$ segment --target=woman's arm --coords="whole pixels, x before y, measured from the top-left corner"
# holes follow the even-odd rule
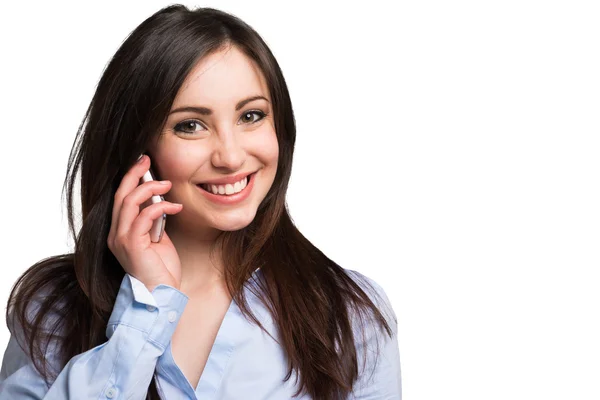
[[[145,399],[154,372],[157,360],[162,355],[169,343],[188,300],[187,296],[175,288],[163,284],[159,285],[150,293],[142,283],[127,273],[123,279],[106,331],[108,341],[70,359],[49,388],[35,368],[31,360],[18,343],[18,332],[11,329],[11,337],[4,356],[0,373],[0,400],[29,399],[43,399],[80,400],[105,398],[110,399]],[[54,355],[48,354],[49,360],[53,360]]]
[[[379,339],[380,352],[376,355],[369,354],[367,365],[362,375],[360,375],[353,392],[354,397],[350,397],[351,399],[362,400],[401,400],[401,376],[399,350],[397,336],[397,324],[390,324],[390,327],[395,331],[391,339],[385,331],[379,334]],[[374,340],[368,344],[368,346],[375,345]],[[376,360],[375,368],[373,371],[373,365]]]

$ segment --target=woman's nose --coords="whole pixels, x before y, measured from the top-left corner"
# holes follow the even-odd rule
[[[234,132],[230,131],[222,135],[217,135],[218,137],[216,145],[212,155],[212,164],[216,167],[225,168],[234,171],[239,170],[245,162],[246,154]]]

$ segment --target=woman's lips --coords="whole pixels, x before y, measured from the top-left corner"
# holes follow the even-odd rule
[[[223,194],[214,194],[204,189],[199,185],[196,185],[203,195],[208,199],[213,202],[218,204],[229,205],[235,204],[241,202],[247,198],[251,192],[254,185],[255,178],[256,172],[248,176],[248,182],[245,188],[239,192],[234,194],[229,195]]]

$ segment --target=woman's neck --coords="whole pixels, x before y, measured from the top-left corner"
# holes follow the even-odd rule
[[[219,248],[213,248],[217,238],[213,235],[209,238],[203,237],[199,234],[192,234],[175,229],[172,229],[167,232],[177,251],[181,264],[181,291],[187,294],[192,293],[200,294],[213,290],[216,286],[221,287],[224,282],[222,257]]]

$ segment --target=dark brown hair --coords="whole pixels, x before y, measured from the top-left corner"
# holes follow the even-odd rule
[[[44,259],[29,268],[16,282],[11,291],[6,312],[7,324],[13,314],[22,329],[30,357],[48,385],[59,371],[49,371],[47,357],[49,339],[59,340],[55,355],[63,366],[73,357],[107,341],[106,326],[125,272],[107,246],[114,195],[125,173],[162,129],[175,97],[185,78],[201,58],[233,44],[256,63],[265,76],[269,88],[279,149],[278,168],[274,182],[250,225],[237,231],[223,232],[215,244],[222,246],[227,286],[245,316],[265,330],[249,309],[242,289],[256,268],[261,267],[260,298],[273,315],[288,362],[287,381],[295,370],[299,379],[298,394],[303,392],[316,399],[343,399],[350,393],[359,373],[353,326],[356,317],[363,327],[373,323],[384,328],[391,337],[392,331],[377,304],[343,269],[314,246],[295,226],[288,212],[285,198],[291,173],[296,131],[293,111],[286,83],[276,60],[264,41],[252,28],[235,16],[212,8],[189,9],[177,3],[160,10],[140,24],[126,39],[106,67],[79,129],[70,155],[63,190],[67,188],[67,207],[70,232],[75,239],[74,252]],[[81,173],[81,228],[76,235],[73,191],[79,169]],[[147,399],[159,399],[156,374],[150,384]],[[33,300],[40,293],[45,293],[33,315],[28,316]],[[58,316],[56,321],[47,322],[51,310]]]

